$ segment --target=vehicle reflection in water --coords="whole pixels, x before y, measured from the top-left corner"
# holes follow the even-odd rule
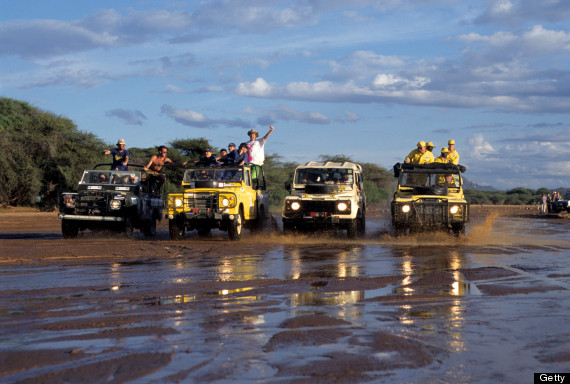
[[[417,328],[422,332],[434,335],[442,331],[448,334],[449,338],[446,342],[450,351],[460,352],[466,350],[465,341],[462,333],[465,323],[465,295],[482,295],[474,284],[467,281],[459,270],[467,267],[465,255],[453,249],[438,248],[434,255],[433,249],[429,252],[419,248],[394,250],[400,259],[400,270],[403,278],[400,286],[394,292],[408,297],[407,304],[399,306],[400,317],[400,323],[407,328]],[[421,284],[416,284],[422,278],[428,278],[439,275],[441,279],[441,283]],[[458,297],[450,301],[446,301],[445,296]],[[413,300],[415,295],[419,300]],[[428,304],[424,301],[433,301]]]

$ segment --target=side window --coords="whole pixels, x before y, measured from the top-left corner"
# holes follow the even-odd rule
[[[245,183],[247,186],[251,186],[251,182],[250,171],[251,170],[247,169],[245,171]]]

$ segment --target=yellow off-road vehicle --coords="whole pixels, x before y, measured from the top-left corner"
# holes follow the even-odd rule
[[[392,222],[396,236],[412,231],[431,229],[446,229],[458,234],[465,232],[465,225],[470,219],[470,207],[465,199],[462,187],[463,181],[461,175],[465,170],[465,166],[445,163],[415,164],[405,164],[397,163],[394,167],[394,176],[398,178],[398,185],[391,204]]]
[[[238,241],[242,234],[243,229],[260,230],[267,223],[269,202],[266,190],[263,169],[259,169],[258,178],[254,180],[250,166],[238,166],[217,167],[207,166],[197,166],[186,170],[182,182],[185,192],[169,194],[167,200],[167,211],[166,216],[169,220],[170,239],[177,240],[183,239],[185,230],[197,230],[199,235],[207,235],[213,227],[228,232],[229,238]]]

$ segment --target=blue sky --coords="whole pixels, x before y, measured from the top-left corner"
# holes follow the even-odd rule
[[[463,1],[441,0],[355,0],[351,1],[327,0],[276,1],[268,0],[154,1],[21,0],[0,2],[0,95],[20,100],[75,121],[80,130],[93,133],[111,144],[124,137],[129,147],[148,147],[166,144],[174,139],[206,137],[217,148],[247,140],[246,131],[254,127],[263,135],[272,123],[276,128],[265,149],[296,163],[315,159],[320,155],[345,154],[359,161],[376,163],[390,169],[395,162],[402,161],[419,140],[434,141],[436,156],[449,139],[454,139],[469,179],[476,183],[507,190],[521,185],[529,188],[570,186],[570,1],[560,0],[483,0]]]

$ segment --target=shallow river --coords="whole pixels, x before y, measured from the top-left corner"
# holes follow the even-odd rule
[[[394,239],[386,232],[387,221],[368,219],[366,239],[347,242],[344,233],[329,233],[316,236],[283,237],[277,232],[254,236],[247,234],[241,242],[256,242],[244,252],[239,243],[229,242],[221,232],[212,232],[207,240],[191,235],[181,242],[172,242],[163,228],[157,239],[101,240],[89,235],[71,241],[71,245],[109,241],[116,245],[116,261],[101,259],[2,263],[0,286],[0,382],[47,383],[71,382],[146,383],[324,382],[447,383],[533,382],[533,372],[568,372],[570,365],[570,223],[566,220],[499,217],[473,219],[466,236],[458,239],[446,234],[428,234]],[[4,244],[26,236],[31,248],[21,249],[22,255],[46,247],[65,247],[67,243],[55,232],[13,236],[4,234]],[[122,258],[124,247],[141,249],[141,257]],[[230,249],[218,255],[219,244]]]

